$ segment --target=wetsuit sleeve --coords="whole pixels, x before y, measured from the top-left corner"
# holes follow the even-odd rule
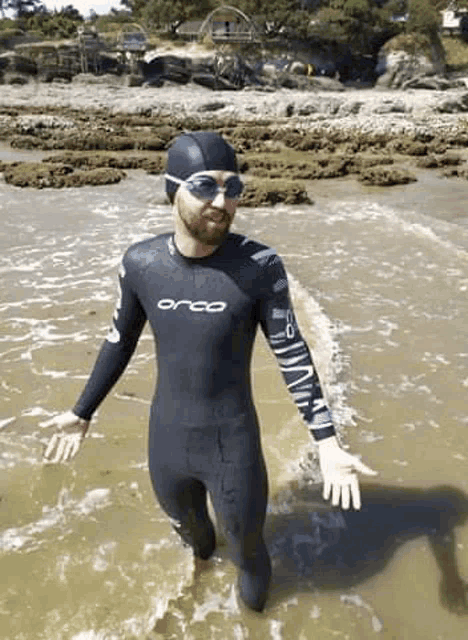
[[[120,294],[113,317],[113,324],[102,346],[89,379],[73,411],[78,416],[88,420],[120,377],[127,365],[135,349],[146,320],[146,315],[135,292],[133,291],[124,260],[119,271],[119,282]]]
[[[281,260],[271,249],[271,255],[264,271],[263,291],[260,302],[260,324],[269,344],[276,357],[286,384],[314,439],[318,441],[334,435],[335,431],[331,415],[323,396],[318,376],[313,363],[310,351],[299,330],[290,300],[287,276]]]

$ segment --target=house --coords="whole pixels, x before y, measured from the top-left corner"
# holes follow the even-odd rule
[[[457,8],[456,4],[450,3],[445,10],[441,11],[442,19],[442,24],[441,29],[443,35],[458,35],[461,30],[460,26],[462,17],[468,13],[468,9],[464,8]]]
[[[207,36],[216,42],[254,42],[258,38],[255,24],[245,13],[234,7],[228,5],[224,5],[217,8],[210,13],[204,21],[187,22],[178,27],[177,32],[180,36],[188,38],[196,38],[200,39]]]

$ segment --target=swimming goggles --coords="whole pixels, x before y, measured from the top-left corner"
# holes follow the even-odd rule
[[[237,175],[229,176],[222,187],[212,176],[202,173],[196,173],[192,175],[186,180],[182,180],[166,173],[165,178],[180,185],[183,185],[191,194],[200,199],[206,201],[210,201],[214,200],[220,191],[224,193],[224,197],[230,199],[235,199],[239,198],[244,188],[244,184]]]

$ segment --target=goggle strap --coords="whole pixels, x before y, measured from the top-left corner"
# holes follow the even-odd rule
[[[187,180],[182,180],[171,175],[167,173],[165,173],[164,177],[168,180],[169,180],[176,183],[180,185],[185,183],[186,181]]]

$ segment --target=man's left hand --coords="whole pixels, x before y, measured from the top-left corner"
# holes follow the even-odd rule
[[[357,457],[348,453],[341,448],[335,436],[317,442],[319,452],[320,466],[324,481],[323,496],[325,500],[331,499],[333,506],[339,506],[340,502],[343,509],[348,510],[351,504],[358,511],[361,507],[361,499],[359,486],[358,473],[370,476],[377,476],[376,472],[366,465]]]

